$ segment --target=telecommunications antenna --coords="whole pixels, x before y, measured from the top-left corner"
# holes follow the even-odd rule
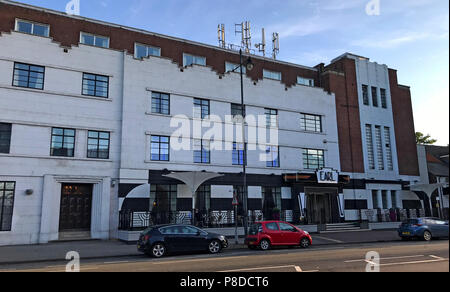
[[[245,52],[248,53],[250,52],[251,46],[251,26],[249,21],[246,21],[239,24],[235,24],[235,34],[241,34],[242,36],[242,38],[241,43],[243,48],[245,48]]]
[[[278,55],[280,50],[279,43],[279,33],[273,33],[272,44],[273,42],[273,59],[276,59],[277,55]]]
[[[266,45],[265,34],[265,30],[263,27],[262,32],[262,42],[255,45],[255,47],[259,50],[257,51],[262,52],[262,53],[265,58],[265,49]]]
[[[218,33],[219,47],[226,48],[225,30],[225,25],[223,24],[219,24],[218,27]]]

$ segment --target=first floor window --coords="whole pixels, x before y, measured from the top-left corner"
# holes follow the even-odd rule
[[[83,73],[83,77],[82,94],[84,95],[104,98],[108,98],[109,92],[109,77],[107,76],[97,75],[93,74]]]
[[[170,95],[168,94],[160,93],[156,92],[152,92],[152,113],[167,115],[171,114],[170,113]]]
[[[266,108],[265,110],[266,120],[266,126],[269,127],[277,127],[278,125],[278,110],[274,109],[270,109]]]
[[[14,63],[14,69],[13,86],[27,88],[43,90],[44,88],[44,83],[45,67],[27,64],[21,63]]]
[[[245,105],[243,106],[240,104],[231,104],[231,114],[233,118],[242,117],[246,116],[245,115]]]
[[[321,133],[322,131],[322,117],[318,115],[305,114],[301,114],[301,120],[300,127],[301,125],[301,130],[306,131]]]
[[[15,182],[0,182],[0,231],[11,231],[12,227],[12,221],[14,201]]]
[[[269,79],[277,80],[281,81],[282,80],[282,76],[281,72],[270,71],[268,70],[263,70],[263,77]]]
[[[38,36],[47,37],[49,37],[49,32],[50,28],[49,25],[36,23],[28,21],[16,19],[16,31],[17,31]]]
[[[196,139],[193,141],[194,159],[194,163],[205,164],[209,164],[210,162],[210,141],[204,140]]]
[[[161,56],[161,49],[158,47],[151,46],[138,44],[135,44],[135,58],[141,59],[150,56]]]
[[[313,170],[320,169],[325,167],[324,150],[308,149],[304,149],[303,152],[303,160],[304,168]]]
[[[209,100],[199,99],[195,98],[197,99],[194,99],[194,118],[201,119],[205,119],[209,117],[210,113],[210,102]]]
[[[91,34],[82,32],[80,38],[80,43],[87,45],[105,48],[109,48],[109,38],[107,37],[96,35]]]
[[[206,58],[201,56],[196,56],[188,54],[183,54],[183,66],[189,66],[194,64],[199,65],[206,66]]]
[[[51,151],[51,156],[62,157],[74,157],[75,133],[76,132],[74,129],[52,128]]]
[[[233,145],[232,161],[233,165],[244,165],[245,162],[246,164],[246,144],[245,147],[243,143],[238,143],[234,142]]]
[[[170,142],[170,138],[165,136],[151,136],[151,160],[154,161],[169,161]]]
[[[110,133],[108,132],[89,131],[88,134],[88,155],[87,153],[88,158],[107,159],[109,159],[110,137]]]
[[[11,128],[12,128],[11,124],[4,123],[0,123],[0,153],[4,153],[8,154],[10,151],[11,132]]]
[[[266,161],[266,165],[267,167],[276,168],[280,167],[279,148],[278,146],[267,146],[266,148],[266,152],[268,160]]]

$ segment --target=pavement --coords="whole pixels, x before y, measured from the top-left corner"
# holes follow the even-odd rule
[[[123,258],[143,255],[137,251],[135,244],[128,244],[118,241],[93,241],[65,242],[57,242],[41,245],[12,246],[0,247],[0,266],[5,265],[29,263],[60,261],[65,260],[67,252],[74,251],[79,253],[81,259]],[[313,246],[323,246],[346,245],[369,243],[390,242],[399,242],[400,240],[395,230],[385,230],[381,231],[367,231],[341,232],[322,234],[312,234],[313,240]],[[243,244],[243,240],[242,236],[236,246],[233,238],[229,238],[230,247],[226,250],[231,250],[248,249]]]

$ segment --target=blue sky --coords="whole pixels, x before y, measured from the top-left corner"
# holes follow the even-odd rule
[[[220,1],[212,0],[133,0],[126,1],[109,0],[81,0],[81,16],[93,18],[214,45],[217,45],[217,25],[224,22],[227,32],[227,42],[239,43],[239,38],[234,35],[234,24],[247,20],[252,24],[253,44],[260,42],[261,28],[266,28],[266,37],[269,41],[272,32],[279,32],[281,52],[278,59],[309,66],[323,62],[327,64],[332,59],[345,52],[349,52],[368,57],[372,60],[398,70],[399,83],[411,86],[415,119],[416,130],[430,134],[439,140],[438,144],[446,146],[449,142],[449,0],[380,0],[380,14],[371,16],[366,13],[366,6],[371,0],[250,0],[243,1],[235,0]],[[69,0],[22,0],[21,2],[53,9],[63,11]]]

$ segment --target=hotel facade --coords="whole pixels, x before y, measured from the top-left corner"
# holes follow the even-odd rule
[[[0,1],[0,245],[31,244],[75,238],[113,239],[120,237],[120,233],[157,223],[191,223],[193,219],[203,226],[219,227],[231,225],[243,215],[243,164],[246,164],[249,219],[280,219],[299,224],[317,225],[325,229],[327,224],[367,221],[395,221],[424,211],[426,205],[408,187],[420,180],[410,93],[409,88],[398,84],[395,70],[352,54],[344,54],[330,63],[309,67],[251,55],[253,70],[244,73],[245,107],[241,106],[240,74],[232,72],[241,61],[238,52],[208,45],[8,1]],[[198,187],[194,197],[189,185],[166,175],[174,173],[218,174]],[[243,113],[247,118],[245,143],[238,137]],[[177,131],[184,132],[188,147],[180,149],[175,135]],[[233,200],[240,203],[235,215]]]

